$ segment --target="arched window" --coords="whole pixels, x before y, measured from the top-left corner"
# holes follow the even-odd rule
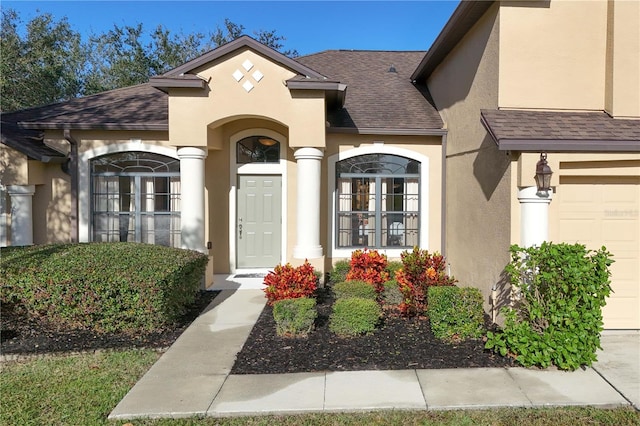
[[[400,156],[388,154],[366,154],[341,160],[336,165],[336,233],[337,248],[365,247],[370,248],[407,248],[419,245],[420,165],[418,161]]]
[[[144,152],[123,152],[97,157],[91,161],[92,191],[92,240],[107,242],[141,242],[176,247],[180,247],[180,167],[179,160],[154,153]]]
[[[274,139],[264,136],[251,136],[238,141],[236,145],[236,158],[238,164],[259,163],[278,163],[280,160],[280,143]]]

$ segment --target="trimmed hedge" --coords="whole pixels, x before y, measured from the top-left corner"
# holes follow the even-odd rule
[[[350,260],[344,259],[335,262],[333,268],[329,274],[329,279],[331,283],[336,283],[345,281],[348,273],[350,269]]]
[[[380,306],[375,300],[359,298],[346,298],[344,299],[339,299],[334,303],[333,312],[330,317],[329,327],[332,332],[344,337],[361,335],[374,331],[381,317],[382,313]]]
[[[279,336],[296,337],[304,337],[313,329],[314,323],[317,317],[316,304],[316,300],[312,298],[302,297],[303,298],[287,299],[276,301],[273,306],[273,314],[276,325],[276,331]]]
[[[43,318],[62,328],[89,329],[108,332],[153,330],[172,323],[184,313],[188,304],[194,301],[206,269],[208,257],[199,252],[154,245],[134,243],[81,243],[23,247],[11,247],[0,249],[0,302],[22,310],[29,316]]]
[[[431,329],[435,337],[441,340],[451,341],[462,340],[469,338],[480,338],[483,334],[483,328],[484,316],[482,295],[479,289],[464,287],[444,286],[442,287],[429,287],[428,292],[429,303],[427,311],[429,316]]]
[[[362,281],[355,280],[353,281],[345,281],[337,283],[333,286],[333,291],[337,299],[357,297],[366,299],[377,300],[377,293],[374,287],[369,283]]]

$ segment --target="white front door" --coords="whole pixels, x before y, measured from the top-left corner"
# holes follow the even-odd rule
[[[237,268],[272,268],[281,262],[281,234],[282,224],[281,205],[282,177],[278,175],[239,175],[238,179],[237,200],[236,238],[237,258]]]

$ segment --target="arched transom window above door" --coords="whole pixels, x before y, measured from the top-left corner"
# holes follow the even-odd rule
[[[409,158],[390,154],[366,154],[345,159],[336,163],[336,244],[338,248],[366,247],[371,248],[408,248],[419,245],[420,238],[420,162]]]
[[[280,160],[280,143],[274,139],[266,136],[251,136],[242,139],[236,143],[236,164],[263,163],[278,163]]]

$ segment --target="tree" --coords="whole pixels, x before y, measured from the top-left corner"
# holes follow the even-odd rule
[[[2,11],[2,19],[0,31],[0,51],[2,55],[0,63],[0,111],[6,112],[29,107],[47,104],[71,98],[79,95],[81,91],[84,61],[84,55],[80,34],[72,30],[66,18],[56,21],[47,13],[39,15],[28,22],[26,37],[22,38],[17,31],[20,20],[16,12],[10,9]]]
[[[277,35],[276,30],[266,31],[268,30],[261,30],[254,32],[258,41],[263,44],[270,47],[275,50],[279,51],[285,55],[292,58],[298,57],[299,55],[298,51],[295,49],[282,50],[284,46],[282,42],[287,39],[283,36]]]
[[[116,25],[105,33],[91,35],[86,43],[82,43],[80,34],[72,30],[66,18],[56,21],[47,13],[39,15],[27,24],[25,38],[21,37],[17,29],[21,22],[16,12],[10,9],[2,12],[0,40],[0,89],[1,97],[0,110],[5,112],[62,101],[67,99],[147,82],[150,77],[162,74],[219,46],[241,37],[245,28],[227,19],[211,33],[175,34],[161,24],[147,34],[142,24],[120,26]],[[254,31],[257,40],[276,50],[282,51],[285,38],[272,31]],[[287,50],[282,53],[293,57],[297,56],[297,50]]]

